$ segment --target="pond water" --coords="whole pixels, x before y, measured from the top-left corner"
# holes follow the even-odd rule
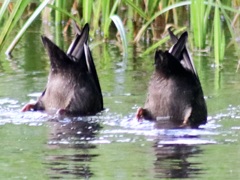
[[[153,53],[140,58],[139,53],[151,44],[129,45],[127,60],[123,60],[120,49],[117,45],[115,40],[95,46],[92,50],[103,93],[105,110],[97,115],[92,117],[65,118],[61,119],[38,112],[20,112],[22,106],[30,101],[35,101],[46,85],[49,66],[49,61],[39,37],[43,33],[54,40],[54,28],[36,21],[14,50],[12,58],[8,58],[1,51],[0,78],[0,132],[1,136],[0,143],[0,179],[98,179],[111,180],[136,179],[140,180],[153,179],[239,179],[240,155],[240,100],[238,96],[240,89],[240,72],[236,72],[238,60],[234,49],[228,48],[221,68],[214,67],[214,59],[211,53],[205,53],[193,52],[193,57],[202,84],[208,108],[208,123],[198,129],[166,129],[156,128],[155,123],[145,122],[140,123],[132,119],[138,107],[143,106],[145,100],[148,81],[153,70]],[[71,37],[63,37],[61,43],[65,51],[71,40]],[[97,43],[97,38],[90,43]]]

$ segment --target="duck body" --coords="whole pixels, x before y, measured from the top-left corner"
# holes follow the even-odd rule
[[[64,52],[50,40],[46,37],[42,37],[42,41],[48,53],[51,63],[51,67],[48,78],[48,81],[45,89],[35,104],[29,104],[24,107],[22,111],[33,110],[43,110],[50,113],[59,111],[62,113],[69,115],[91,115],[95,114],[103,109],[103,100],[100,85],[95,67],[91,53],[87,43],[88,38],[89,28],[88,24],[86,24],[81,32],[77,26],[77,33],[75,38],[69,48],[67,53]]]
[[[144,108],[140,108],[137,113],[137,118],[144,118],[144,119],[161,121],[161,119],[168,118],[174,125],[179,126],[186,126],[197,127],[201,124],[205,124],[207,117],[207,110],[206,105],[203,94],[202,88],[198,77],[195,70],[194,65],[191,59],[186,57],[190,57],[186,48],[185,45],[187,38],[187,33],[184,33],[179,40],[177,39],[175,44],[171,50],[164,52],[158,49],[155,54],[155,69],[152,75],[149,83],[148,90],[147,98],[145,103]]]

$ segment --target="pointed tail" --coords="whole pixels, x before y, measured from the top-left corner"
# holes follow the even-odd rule
[[[174,44],[169,51],[172,55],[181,61],[183,61],[184,67],[190,70],[191,71],[198,77],[193,61],[187,48],[186,47],[186,43],[188,36],[187,32],[185,32],[181,35],[179,39],[174,34],[171,30],[171,28],[168,29],[168,30],[170,37],[171,40]]]
[[[75,29],[77,33],[74,40],[73,41],[68,49],[67,54],[70,57],[75,61],[79,61],[81,58],[83,54],[84,50],[84,44],[87,44],[89,33],[89,25],[87,24],[86,23],[81,32],[80,30],[76,23],[74,21],[75,25]]]

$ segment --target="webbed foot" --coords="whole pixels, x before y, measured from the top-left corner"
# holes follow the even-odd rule
[[[21,110],[21,112],[24,112],[34,110],[35,104],[26,104]]]

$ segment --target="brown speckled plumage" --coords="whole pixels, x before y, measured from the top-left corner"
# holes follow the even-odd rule
[[[100,86],[97,74],[90,50],[87,43],[88,39],[89,27],[87,23],[81,32],[76,25],[77,33],[75,38],[69,48],[67,53],[64,52],[50,40],[46,37],[42,37],[42,41],[48,53],[51,63],[51,67],[45,91],[42,94],[39,98],[36,104],[31,105],[23,109],[23,111],[30,110],[43,110],[47,112],[55,112],[59,110],[64,110],[64,113],[68,115],[91,115],[95,114],[103,109],[103,100]]]
[[[190,56],[187,50],[185,45],[188,36],[187,32],[183,33],[179,39],[169,30],[172,41],[176,44],[168,51],[157,50],[155,54],[155,70],[150,80],[148,89],[148,93],[144,108],[140,108],[137,113],[137,119],[142,118],[150,120],[161,120],[161,118],[168,118],[174,124],[181,126],[186,126],[197,127],[202,124],[205,124],[207,119],[207,109],[203,94],[202,88],[197,74]]]

